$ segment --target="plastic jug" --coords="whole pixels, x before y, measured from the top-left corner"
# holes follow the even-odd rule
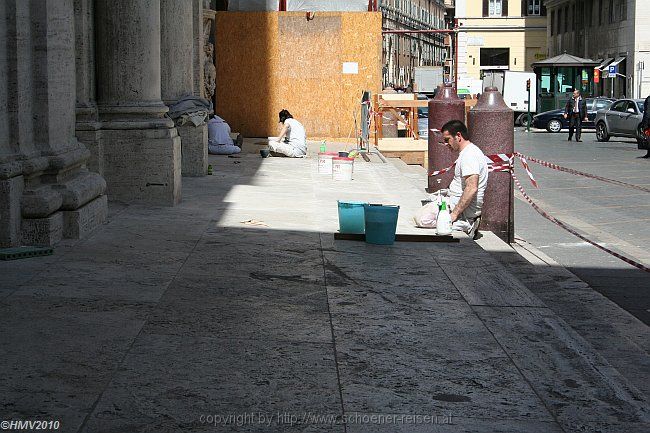
[[[439,212],[437,217],[436,228],[436,233],[441,236],[448,235],[452,234],[452,223],[450,214],[445,201],[443,200],[439,206]]]

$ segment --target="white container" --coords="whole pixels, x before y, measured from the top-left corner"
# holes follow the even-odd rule
[[[337,153],[330,152],[318,153],[318,173],[323,174],[332,175],[332,159],[338,155]]]
[[[436,234],[442,236],[451,235],[452,231],[452,223],[450,213],[446,203],[444,199],[440,205],[436,223]]]
[[[333,157],[332,160],[332,176],[333,180],[338,181],[352,181],[353,167],[354,159],[345,157]]]

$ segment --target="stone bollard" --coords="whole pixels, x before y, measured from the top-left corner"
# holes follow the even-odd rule
[[[468,128],[470,136],[470,140],[480,148],[486,156],[501,153],[514,153],[514,113],[505,103],[502,96],[495,87],[487,87],[481,95],[476,106],[469,111],[468,118]],[[509,172],[490,172],[483,205],[481,225],[482,229],[491,231],[506,242],[510,243],[514,242],[514,209],[513,182]]]
[[[447,83],[443,86],[440,85],[435,98],[429,101],[428,106],[429,113],[428,124],[429,129],[428,142],[428,168],[429,172],[436,171],[448,167],[453,164],[457,157],[447,146],[441,145],[442,139],[441,133],[432,133],[430,129],[435,129],[440,130],[443,125],[451,120],[460,120],[464,122],[465,118],[465,105],[464,101],[458,98],[456,90],[451,83]],[[454,175],[453,170],[435,177],[428,176],[428,186],[427,191],[431,193],[448,187]]]

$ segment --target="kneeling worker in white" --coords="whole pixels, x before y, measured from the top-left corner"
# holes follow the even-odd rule
[[[459,154],[455,167],[454,177],[445,194],[447,204],[450,208],[454,230],[469,232],[476,218],[480,216],[483,200],[488,178],[488,170],[487,159],[481,150],[469,140],[469,135],[466,127],[462,121],[454,120],[445,124],[442,128],[443,139],[446,145],[453,151]],[[437,203],[432,203],[423,207],[415,218],[416,224],[420,227],[435,227],[438,211]]]
[[[284,109],[279,114],[279,120],[283,127],[277,142],[273,141],[269,141],[269,150],[278,156],[284,156],[298,158],[305,157],[307,149],[306,140],[306,131],[302,124],[294,118],[288,110]]]
[[[215,115],[208,123],[208,149],[210,154],[221,155],[226,155],[237,154],[241,152],[241,135],[238,136],[238,146],[231,137],[231,128],[225,120]]]

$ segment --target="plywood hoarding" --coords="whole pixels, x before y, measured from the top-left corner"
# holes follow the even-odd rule
[[[381,14],[376,12],[317,13],[309,21],[305,13],[291,12],[218,12],[216,20],[216,63],[217,71],[216,112],[230,123],[231,127],[247,136],[275,136],[278,131],[278,111],[287,109],[305,125],[309,138],[324,137],[347,137],[354,129],[354,115],[358,120],[361,95],[363,90],[378,91],[381,83]]]

